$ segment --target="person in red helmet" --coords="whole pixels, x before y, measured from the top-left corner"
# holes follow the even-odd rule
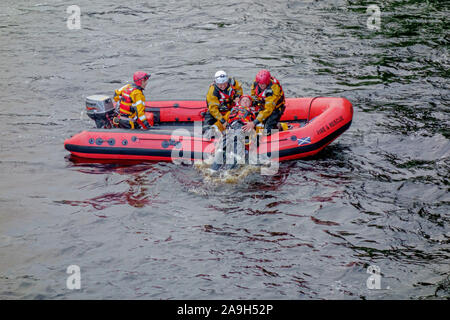
[[[134,84],[128,84],[119,89],[115,90],[114,100],[119,103],[119,127],[129,129],[136,129],[141,128],[145,130],[149,129],[150,126],[145,114],[145,97],[143,93],[151,74],[141,71],[134,72],[133,78]]]
[[[237,122],[239,128],[249,122],[254,120],[256,117],[252,111],[252,103],[253,101],[251,96],[247,95],[242,95],[240,98],[238,103],[231,109],[227,119],[227,124],[228,122],[227,128],[235,128],[233,127]]]
[[[243,128],[244,131],[250,131],[254,129],[257,124],[264,124],[264,128],[269,135],[272,129],[276,129],[279,121],[285,109],[285,96],[280,83],[276,78],[272,76],[268,70],[262,69],[257,74],[251,88],[251,96],[253,97],[254,103],[257,109],[257,115],[255,120],[246,124]]]

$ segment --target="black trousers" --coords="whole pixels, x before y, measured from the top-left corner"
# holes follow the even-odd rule
[[[128,129],[139,129],[141,128],[139,124],[137,122],[133,122],[134,126],[133,128],[131,124],[130,125],[130,120],[121,118],[119,121],[119,128]]]
[[[214,124],[214,123],[218,120],[214,118],[209,111],[206,111],[203,122],[203,125],[204,127],[208,127]]]
[[[278,129],[278,124],[283,113],[284,113],[285,107],[284,105],[274,110],[270,116],[265,120],[264,124],[264,128],[267,132],[267,134],[271,134],[271,130],[274,129]]]

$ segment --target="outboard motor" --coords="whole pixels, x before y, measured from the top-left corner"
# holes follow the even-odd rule
[[[95,121],[97,128],[111,128],[113,125],[113,120],[117,113],[112,102],[111,98],[105,95],[93,95],[86,98],[86,108],[87,114],[91,119]]]

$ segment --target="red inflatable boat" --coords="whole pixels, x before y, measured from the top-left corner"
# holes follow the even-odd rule
[[[206,138],[202,133],[200,124],[203,119],[203,114],[206,110],[206,101],[184,101],[154,101],[146,102],[146,117],[154,124],[150,130],[96,129],[84,131],[66,140],[64,146],[73,156],[92,159],[127,160],[172,161],[175,159],[200,160],[209,157],[214,151],[214,139]],[[353,115],[353,106],[346,98],[318,97],[314,98],[286,98],[286,108],[280,121],[287,123],[289,129],[277,132],[269,136],[261,136],[256,151],[257,155],[265,154],[281,161],[302,158],[314,155],[318,153],[350,127]],[[95,108],[87,105],[88,111]]]

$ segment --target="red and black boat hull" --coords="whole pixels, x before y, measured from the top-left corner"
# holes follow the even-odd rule
[[[200,127],[206,107],[205,101],[154,101],[146,103],[146,111],[153,120],[155,125],[149,131],[114,129],[98,129],[84,131],[66,140],[65,147],[72,155],[82,158],[109,160],[137,160],[160,161],[173,161],[177,159],[194,160],[206,159],[214,150],[214,141],[202,136]],[[321,97],[317,98],[291,98],[286,100],[286,109],[280,120],[292,125],[292,129],[274,133],[269,136],[260,138],[259,146],[256,151],[258,155],[270,153],[272,157],[281,161],[302,158],[314,155],[319,152],[349,128],[352,122],[353,112],[352,104],[346,98],[334,98]]]

